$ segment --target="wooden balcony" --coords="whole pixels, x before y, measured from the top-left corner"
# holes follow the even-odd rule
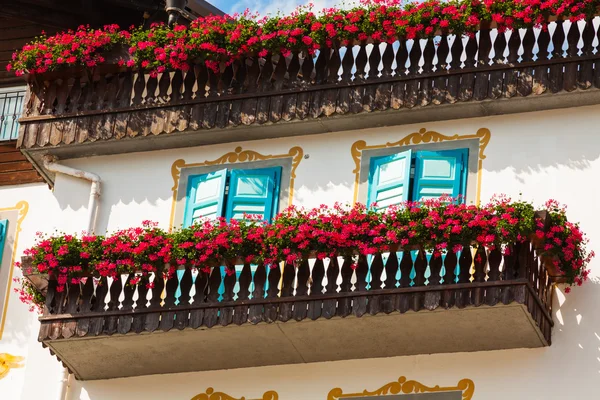
[[[239,60],[215,73],[201,64],[191,64],[188,72],[167,72],[154,76],[105,64],[93,71],[71,69],[29,78],[29,92],[21,121],[19,146],[38,166],[50,183],[54,175],[42,169],[41,156],[48,153],[64,158],[120,153],[274,137],[310,134],[343,130],[577,106],[600,103],[600,54],[592,44],[598,32],[591,19],[582,27],[562,21],[552,22],[547,32],[532,28],[498,34],[496,29],[483,28],[472,39],[443,35],[427,40],[400,40],[392,44],[371,45],[367,43],[324,49],[314,58],[295,53],[286,57],[276,54]]]
[[[242,265],[238,274],[224,274],[218,266],[210,274],[188,270],[170,279],[154,279],[154,288],[123,286],[127,275],[115,280],[103,278],[99,284],[92,278],[78,284],[71,284],[62,292],[56,292],[57,281],[38,276],[30,277],[36,285],[47,292],[45,313],[40,318],[39,340],[79,379],[101,379],[156,374],[407,355],[550,346],[552,324],[552,282],[531,243],[515,243],[511,255],[466,246],[462,252],[431,258],[423,251],[400,251],[359,258],[355,265],[351,259],[311,260],[268,270],[263,266]]]

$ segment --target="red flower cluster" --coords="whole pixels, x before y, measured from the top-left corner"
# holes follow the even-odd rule
[[[17,75],[21,75],[26,72],[33,73],[42,73],[53,70],[62,66],[70,66],[83,65],[90,68],[105,62],[102,52],[110,48],[117,43],[123,42],[130,36],[128,31],[119,31],[118,25],[106,25],[101,29],[91,29],[87,26],[81,26],[75,31],[70,30],[50,37],[43,35],[37,38],[33,42],[26,45],[20,51],[13,54],[11,63],[7,66],[7,70],[14,69]]]
[[[155,74],[171,69],[187,70],[191,61],[200,60],[216,73],[220,72],[220,63],[228,64],[243,56],[254,55],[265,57],[270,53],[279,53],[284,56],[300,51],[313,54],[322,48],[351,44],[357,41],[392,42],[400,38],[411,39],[436,36],[441,32],[473,35],[483,22],[496,24],[499,30],[536,26],[545,28],[550,18],[567,18],[573,21],[594,17],[598,10],[600,0],[430,0],[405,4],[400,0],[362,0],[360,6],[344,10],[330,7],[317,14],[309,7],[300,7],[290,15],[259,18],[257,14],[246,13],[233,15],[200,17],[188,27],[181,25],[170,28],[161,24],[153,24],[149,30],[141,28],[118,32],[118,27],[112,25],[100,31],[82,27],[76,31],[57,35],[49,38],[41,37],[15,54],[9,67],[20,73],[39,73],[54,69],[62,64],[94,66],[103,61],[101,53],[117,43],[128,44],[131,59],[120,61],[121,65],[144,68]]]
[[[263,263],[276,268],[282,261],[293,264],[310,256],[322,258],[338,256],[351,257],[418,247],[433,252],[434,258],[445,252],[458,252],[466,245],[482,246],[488,250],[498,249],[509,255],[514,244],[530,240],[543,246],[541,256],[558,267],[569,283],[581,285],[588,275],[587,265],[595,254],[586,250],[587,240],[577,225],[567,221],[565,209],[552,200],[547,203],[548,215],[546,224],[537,217],[533,206],[529,203],[498,197],[485,206],[458,204],[451,199],[445,198],[416,203],[408,203],[382,211],[377,211],[358,204],[353,207],[336,205],[332,208],[325,206],[309,210],[292,207],[279,214],[270,225],[250,216],[247,220],[227,222],[223,219],[202,222],[171,233],[164,232],[149,221],[144,221],[143,227],[122,230],[106,237],[61,235],[47,238],[42,236],[35,246],[25,251],[25,255],[33,257],[32,268],[24,273],[51,274],[57,278],[59,292],[69,283],[76,284],[87,277],[116,277],[122,274],[130,274],[129,284],[144,284],[151,288],[150,273],[173,274],[177,268],[200,269],[208,273],[212,267],[226,265],[231,273],[236,263]],[[19,292],[23,300],[29,302],[38,297],[31,287],[23,285]]]

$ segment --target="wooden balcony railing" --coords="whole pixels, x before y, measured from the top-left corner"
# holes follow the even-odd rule
[[[514,302],[525,305],[547,343],[551,341],[552,282],[531,243],[514,243],[512,254],[502,255],[499,250],[487,251],[469,246],[457,254],[452,252],[437,258],[420,251],[401,251],[359,258],[356,264],[350,259],[308,260],[296,266],[287,263],[283,268],[267,269],[263,266],[244,265],[238,274],[222,274],[223,268],[213,268],[210,274],[187,269],[169,279],[153,278],[154,287],[124,285],[132,276],[123,276],[119,279],[88,279],[83,283],[67,285],[66,291],[56,292],[57,281],[49,279],[44,314],[40,317],[41,325],[39,338],[41,342],[119,334],[205,328],[220,326],[325,319],[341,317],[397,313],[426,310],[507,305]]]
[[[239,60],[215,73],[200,63],[191,65],[189,71],[166,72],[154,77],[142,72],[122,69],[88,71],[74,70],[39,76],[31,81],[21,124],[19,147],[26,149],[183,132],[321,118],[333,116],[465,102],[536,96],[544,94],[600,88],[600,54],[592,43],[600,34],[592,19],[580,24],[560,21],[552,22],[548,30],[532,28],[503,33],[484,27],[472,38],[444,34],[431,39],[397,41],[391,44],[372,45],[367,43],[324,49],[313,58],[296,53],[286,57],[271,53],[264,58],[252,57]]]

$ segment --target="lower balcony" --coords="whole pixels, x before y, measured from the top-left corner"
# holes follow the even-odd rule
[[[121,279],[88,279],[57,292],[57,280],[30,276],[38,288],[47,285],[45,314],[40,318],[39,340],[79,379],[90,380],[156,374],[407,355],[541,347],[551,345],[551,327],[552,282],[533,245],[526,243],[514,243],[512,254],[503,256],[500,251],[466,246],[462,252],[433,257],[424,251],[409,250],[359,257],[356,263],[351,259],[335,258],[322,260],[310,259],[296,265],[286,263],[282,268],[268,269],[263,266],[239,265],[236,273],[226,275],[223,268],[215,267],[210,273],[182,270],[170,279],[155,279],[153,287],[123,285],[130,276],[123,275]]]

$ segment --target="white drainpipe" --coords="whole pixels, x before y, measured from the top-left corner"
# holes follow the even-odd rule
[[[88,206],[88,216],[87,220],[88,222],[86,231],[90,234],[95,233],[96,212],[98,199],[100,195],[100,187],[101,181],[100,177],[96,174],[80,170],[57,163],[55,159],[48,157],[44,158],[44,167],[48,170],[56,173],[60,173],[82,179],[86,180],[91,182],[90,192]]]
[[[44,157],[44,167],[48,170],[56,173],[60,173],[89,181],[91,182],[90,192],[88,206],[87,228],[86,229],[87,233],[92,234],[95,232],[96,217],[96,213],[100,191],[100,187],[101,181],[100,177],[96,174],[80,170],[57,163],[56,158],[50,157]],[[69,397],[70,381],[71,376],[66,368],[63,371],[63,376],[61,380],[58,400],[68,400]]]

